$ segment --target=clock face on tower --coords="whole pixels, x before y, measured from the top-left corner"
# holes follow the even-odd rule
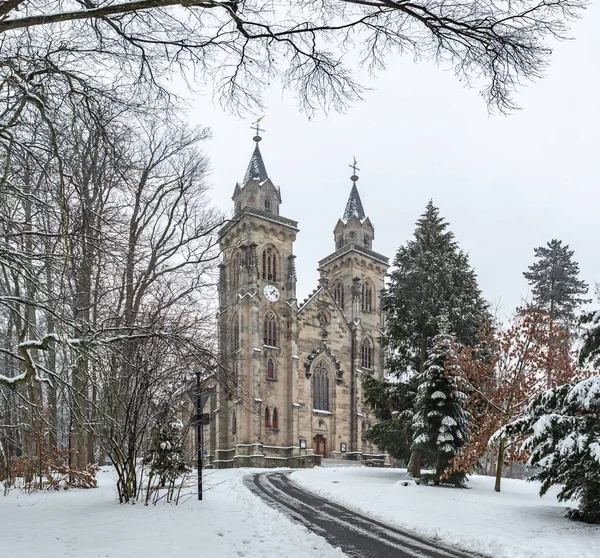
[[[266,285],[263,290],[265,298],[269,301],[271,302],[275,302],[279,300],[280,296],[280,294],[278,290],[275,286],[271,285]]]

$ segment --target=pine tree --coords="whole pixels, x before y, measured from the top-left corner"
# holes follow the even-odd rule
[[[576,309],[591,300],[580,297],[588,292],[588,285],[583,281],[578,279],[579,273],[579,264],[572,259],[574,251],[569,249],[568,245],[562,245],[562,241],[553,239],[544,247],[535,248],[534,251],[537,261],[532,264],[524,275],[532,289],[533,298],[530,309],[547,314],[553,322],[569,327],[573,324]]]
[[[600,523],[600,376],[593,376],[545,391],[532,401],[525,417],[507,426],[499,435],[527,435],[524,446],[531,452],[528,465],[536,470],[531,479],[541,481],[540,495],[544,495],[553,484],[563,485],[557,497],[561,501],[577,499],[580,507],[567,513],[570,518],[591,523]]]
[[[583,341],[580,353],[580,364],[598,367],[600,366],[600,310],[597,309],[592,311],[584,313],[580,320],[580,324],[582,329],[582,339]],[[596,284],[596,297],[600,303],[600,284]]]
[[[385,323],[385,333],[382,341],[387,353],[387,369],[401,382],[405,382],[414,374],[423,373],[434,338],[439,332],[442,321],[447,320],[449,329],[459,345],[471,345],[475,343],[482,329],[490,320],[488,307],[479,290],[476,276],[468,261],[468,257],[460,250],[447,223],[439,214],[438,210],[430,200],[424,213],[417,222],[413,239],[399,249],[394,261],[394,269],[390,275],[389,286],[382,292],[382,305]],[[411,420],[409,409],[411,405],[410,394],[416,391],[398,389],[403,411],[378,427],[378,436],[369,438],[383,449],[381,442],[386,439],[385,430],[395,431],[404,430],[407,426],[398,422]],[[419,452],[414,452],[411,458],[411,470],[416,477],[420,474]],[[386,394],[393,401],[389,392],[394,391],[392,385]]]
[[[414,430],[412,449],[420,451],[434,467],[434,473],[424,479],[438,485],[442,479],[451,459],[455,456],[466,440],[468,415],[463,407],[466,396],[460,389],[456,376],[445,367],[453,350],[454,340],[448,333],[442,332],[433,338],[429,356],[425,363],[423,372],[417,376],[418,389],[414,404],[415,411],[412,425]],[[460,486],[464,485],[465,473],[457,471],[451,474],[450,482]]]
[[[186,461],[186,452],[182,434],[183,426],[182,422],[171,415],[167,415],[155,426],[151,449],[145,460],[150,465],[149,486],[157,482],[159,483],[155,486],[168,487],[167,501],[172,499],[176,479],[191,470]],[[149,488],[147,498],[152,494]]]

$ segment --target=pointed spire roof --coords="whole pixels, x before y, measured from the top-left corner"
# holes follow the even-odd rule
[[[343,215],[343,219],[345,222],[349,221],[352,217],[356,217],[360,220],[363,221],[366,217],[356,184],[356,182],[354,181],[348,201]]]
[[[243,180],[244,185],[250,178],[260,183],[261,183],[267,180],[268,176],[264,162],[257,142],[249,163],[248,167]]]

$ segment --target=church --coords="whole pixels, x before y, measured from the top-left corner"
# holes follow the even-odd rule
[[[282,194],[267,171],[259,146],[261,139],[257,130],[254,149],[244,178],[233,191],[234,216],[218,233],[223,260],[220,264],[218,326],[220,370],[225,371],[227,380],[218,382],[204,412],[211,414],[204,445],[205,465],[217,468],[234,467],[309,467],[320,464],[322,458],[343,458],[382,464],[385,458],[366,438],[366,432],[375,421],[363,398],[362,378],[366,375],[383,378],[383,352],[378,342],[382,325],[379,296],[389,264],[388,258],[373,250],[374,228],[363,208],[357,186],[356,167],[351,178],[351,189],[343,214],[334,227],[333,251],[318,262],[319,283],[307,299],[301,302],[297,300],[294,243],[299,230],[297,221],[281,215]]]

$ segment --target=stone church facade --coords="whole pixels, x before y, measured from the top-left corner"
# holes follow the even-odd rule
[[[363,210],[354,175],[350,194],[343,216],[334,227],[334,251],[318,262],[320,277],[317,287],[303,303],[297,300],[294,242],[299,231],[297,222],[281,215],[281,192],[268,175],[259,147],[258,137],[244,180],[233,191],[234,218],[221,229],[219,239],[223,257],[220,269],[218,322],[220,364],[227,381],[218,383],[205,411],[212,415],[205,442],[206,464],[218,468],[244,466],[283,466],[304,467],[319,464],[322,457],[339,457],[380,462],[385,458],[364,436],[374,419],[363,399],[362,380],[365,374],[381,378],[383,374],[383,354],[378,342],[382,320],[378,298],[388,267],[388,258],[372,250],[374,227]]]

